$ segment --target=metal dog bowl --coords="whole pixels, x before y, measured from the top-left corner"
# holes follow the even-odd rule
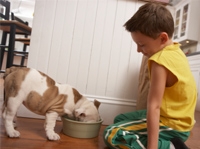
[[[103,121],[102,119],[98,122],[94,122],[90,123],[77,121],[69,119],[67,116],[62,116],[62,119],[61,117],[63,124],[63,133],[68,136],[76,138],[93,138],[98,136],[101,125]]]

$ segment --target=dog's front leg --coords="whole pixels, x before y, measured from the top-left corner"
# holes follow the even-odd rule
[[[52,113],[46,113],[46,118],[45,125],[44,125],[47,137],[49,140],[59,140],[60,138],[60,136],[56,133],[55,133],[54,129],[56,122],[56,121],[58,117],[58,113],[54,112],[50,112]]]

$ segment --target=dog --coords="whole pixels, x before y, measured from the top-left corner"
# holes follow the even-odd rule
[[[13,122],[14,118],[19,107],[22,103],[30,110],[35,113],[41,115],[45,115],[45,126],[46,135],[49,140],[59,140],[60,136],[56,133],[55,134],[54,128],[56,124],[56,121],[59,116],[68,115],[68,117],[73,118],[79,121],[86,122],[96,122],[100,120],[100,116],[98,112],[98,108],[100,104],[96,99],[94,103],[90,101],[85,97],[79,93],[76,89],[71,86],[67,84],[61,84],[57,83],[51,78],[45,74],[32,68],[11,67],[7,69],[4,75],[4,101],[2,110],[2,114],[5,128],[6,132],[9,137],[19,137],[20,133],[14,129]]]

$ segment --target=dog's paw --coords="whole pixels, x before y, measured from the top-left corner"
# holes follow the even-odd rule
[[[16,122],[14,120],[13,122],[13,127],[16,128],[17,126]]]
[[[48,133],[47,136],[48,139],[53,141],[54,140],[59,140],[60,138],[60,137],[57,133],[53,132],[52,133]]]
[[[20,132],[15,130],[11,131],[9,131],[8,130],[7,135],[12,138],[19,137],[20,136]]]

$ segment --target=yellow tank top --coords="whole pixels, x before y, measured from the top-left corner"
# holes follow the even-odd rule
[[[150,57],[148,63],[149,69],[151,69],[150,66],[151,61],[153,61],[163,66],[173,73],[177,78],[178,80],[174,85],[170,87],[166,87],[165,90],[160,111],[160,119],[163,124],[172,128],[176,130],[183,131],[190,131],[192,128],[195,122],[194,117],[194,113],[196,105],[197,97],[197,93],[196,84],[193,76],[190,69],[188,61],[185,55],[179,47],[179,43],[174,43],[174,44],[167,46],[162,50]]]

